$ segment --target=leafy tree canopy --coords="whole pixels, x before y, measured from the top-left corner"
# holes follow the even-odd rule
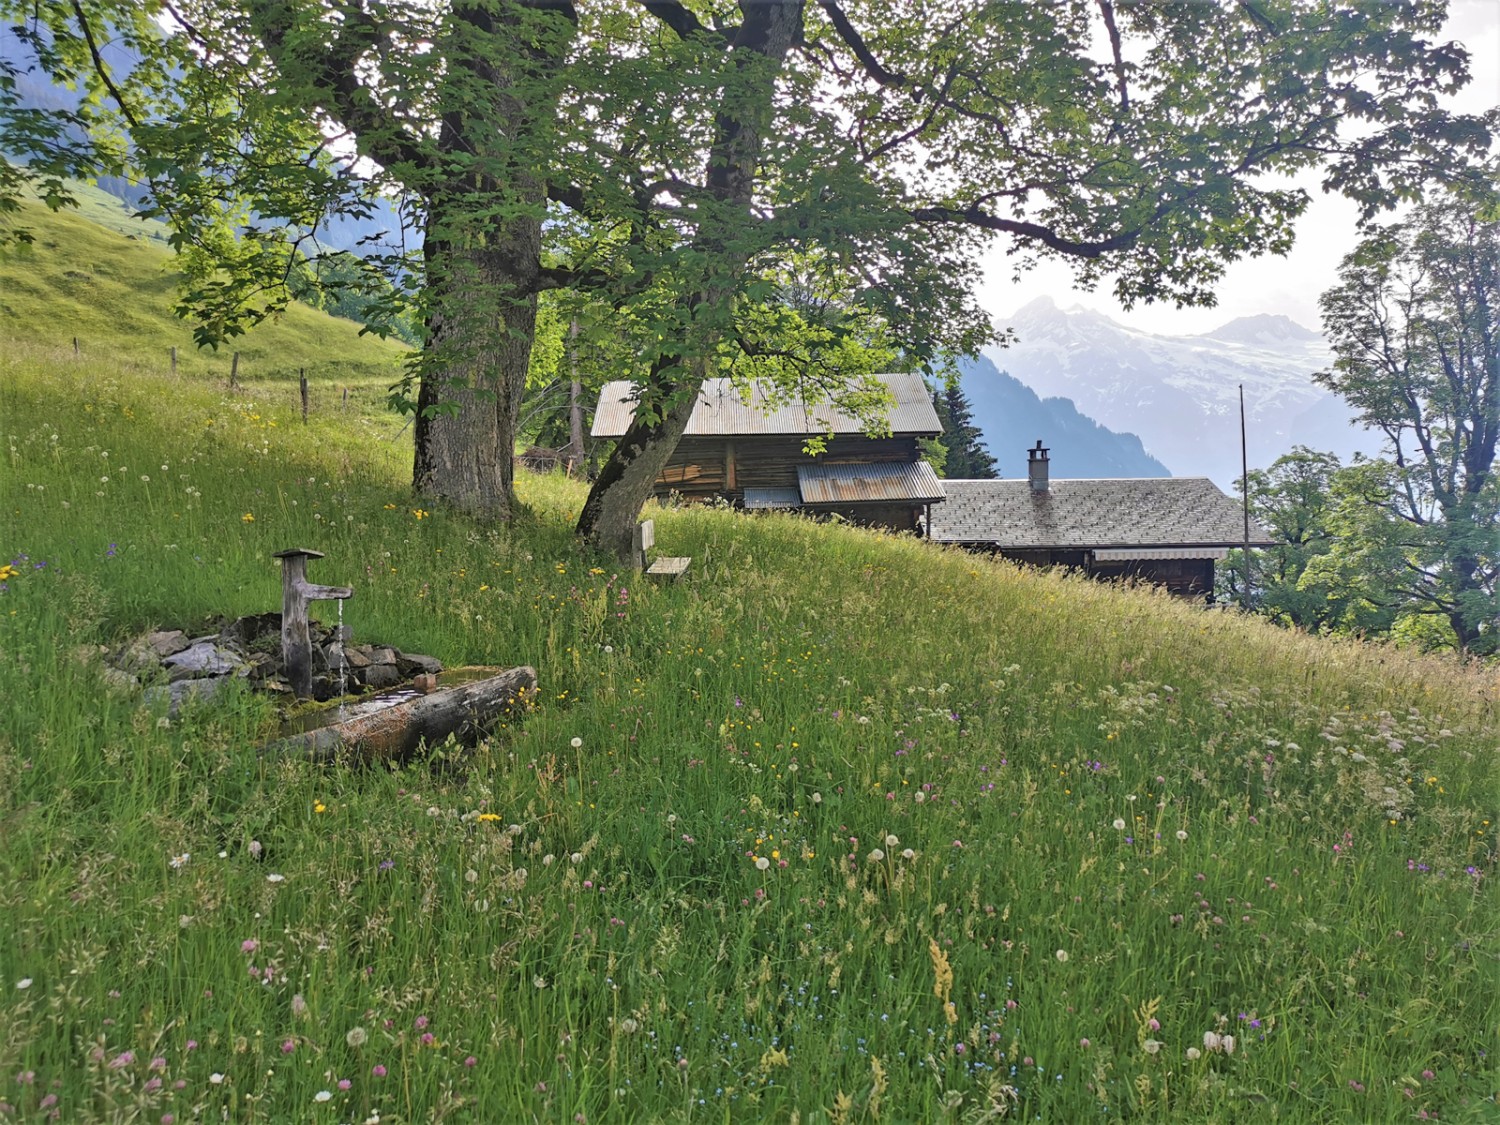
[[[1248,254],[1286,250],[1308,196],[1265,175],[1323,167],[1326,186],[1358,198],[1366,215],[1421,192],[1435,170],[1488,145],[1485,122],[1446,115],[1437,100],[1467,80],[1467,56],[1458,45],[1435,43],[1446,6],[1422,0],[1215,5],[1063,0],[1042,4],[855,3],[514,0],[185,0],[173,6],[105,0],[39,6],[0,0],[0,12],[26,28],[38,65],[91,91],[75,123],[93,129],[95,152],[124,163],[127,150],[98,130],[120,125],[190,266],[183,307],[200,319],[202,340],[219,341],[288,300],[291,253],[330,212],[369,209],[372,192],[399,198],[424,237],[421,252],[373,257],[425,326],[418,363],[416,487],[480,514],[510,514],[509,453],[542,291],[584,291],[636,358],[639,419],[602,472],[579,529],[617,547],[681,430],[701,379],[719,371],[775,380],[790,393],[839,382],[853,341],[884,334],[921,362],[973,349],[991,330],[970,299],[981,249],[1003,238],[1022,268],[1043,255],[1070,259],[1085,285],[1109,279],[1121,300],[1208,302],[1226,263]],[[796,336],[767,304],[793,278],[832,312],[821,319],[799,311]],[[49,139],[0,101],[0,118],[45,175]],[[118,36],[137,56],[129,76],[109,70],[97,44]],[[7,164],[0,194],[31,173]]]
[[[1416,208],[1409,219],[1373,230],[1341,266],[1339,284],[1322,297],[1325,328],[1336,354],[1333,368],[1317,377],[1352,404],[1360,419],[1386,436],[1387,458],[1341,474],[1334,547],[1315,569],[1319,579],[1334,584],[1356,580],[1372,603],[1403,606],[1446,619],[1458,649],[1494,649],[1500,608],[1495,589],[1500,545],[1500,484],[1494,469],[1500,434],[1500,212],[1493,190],[1439,193]]]

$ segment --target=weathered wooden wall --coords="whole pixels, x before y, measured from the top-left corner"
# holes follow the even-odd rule
[[[804,438],[793,435],[727,438],[683,437],[655,485],[658,496],[675,492],[689,499],[704,499],[721,494],[740,500],[745,488],[796,488],[798,465],[848,463],[910,462],[921,457],[915,438],[905,437],[874,439],[843,435],[829,441],[826,452],[816,459],[803,452]]]
[[[1171,560],[1167,559],[1093,563],[1090,572],[1092,576],[1105,580],[1132,580],[1164,587],[1173,594],[1183,596],[1200,596],[1212,590],[1214,583],[1214,561],[1206,559]]]

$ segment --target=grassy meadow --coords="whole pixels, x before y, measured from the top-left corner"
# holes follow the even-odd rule
[[[74,186],[82,205],[76,210],[53,214],[37,203],[24,203],[11,224],[31,231],[33,245],[0,249],[0,340],[9,352],[41,347],[45,356],[62,351],[83,370],[169,373],[172,347],[177,349],[179,375],[228,380],[234,351],[240,353],[237,382],[250,388],[296,380],[300,371],[307,373],[313,409],[343,408],[347,399],[355,407],[377,416],[388,387],[399,377],[405,345],[359,334],[361,326],[297,304],[216,350],[196,348],[190,325],[172,315],[178,286],[161,224],[131,218],[120,201],[82,183]],[[397,430],[388,416],[376,420]]]
[[[484,1122],[1497,1121],[1496,670],[1303,637],[1145,592],[1113,589],[844,527],[699,509],[655,511],[660,549],[695,559],[685,582],[654,586],[579,548],[570,532],[583,487],[557,476],[522,476],[528,515],[514,528],[483,527],[410,498],[409,445],[389,419],[327,400],[304,427],[286,370],[231,392],[217,367],[165,377],[133,349],[120,358],[0,319],[0,998],[0,1122]],[[470,753],[443,746],[417,762],[336,768],[257,753],[277,725],[269,703],[244,693],[170,717],[107,685],[98,650],[142,631],[279,607],[278,549],[321,549],[311,580],[355,587],[343,617],[355,635],[460,663],[535,665],[541,690],[529,714]]]

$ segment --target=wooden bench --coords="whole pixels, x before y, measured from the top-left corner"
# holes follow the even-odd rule
[[[643,520],[636,525],[633,540],[633,559],[637,567],[643,570],[648,577],[658,578],[675,581],[685,575],[691,562],[691,557],[650,557],[655,544],[653,520]]]

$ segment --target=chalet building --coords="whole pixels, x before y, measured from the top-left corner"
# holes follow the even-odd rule
[[[1243,505],[1223,493],[1207,478],[1099,479],[1050,479],[1048,451],[1040,443],[1028,452],[1028,479],[943,481],[948,501],[932,511],[930,536],[934,541],[988,551],[1031,565],[1073,567],[1100,579],[1133,579],[1163,586],[1175,594],[1200,597],[1213,591],[1215,561],[1225,558],[1229,550],[1244,545]],[[1253,548],[1273,545],[1263,529],[1251,522],[1250,543]]]
[[[939,436],[941,427],[924,380],[917,374],[878,375],[895,399],[889,418],[890,436],[874,438],[865,435],[860,421],[825,404],[811,409],[801,403],[770,404],[758,386],[747,402],[728,379],[707,379],[682,439],[654,486],[657,497],[676,493],[690,502],[722,497],[746,509],[795,509],[818,515],[836,514],[857,524],[912,531],[926,524],[930,507],[944,500],[944,488],[930,464],[922,460],[919,439]],[[623,438],[633,416],[632,384],[619,380],[603,387],[591,434],[596,439]],[[830,434],[825,451],[814,458],[802,448],[809,437]]]

